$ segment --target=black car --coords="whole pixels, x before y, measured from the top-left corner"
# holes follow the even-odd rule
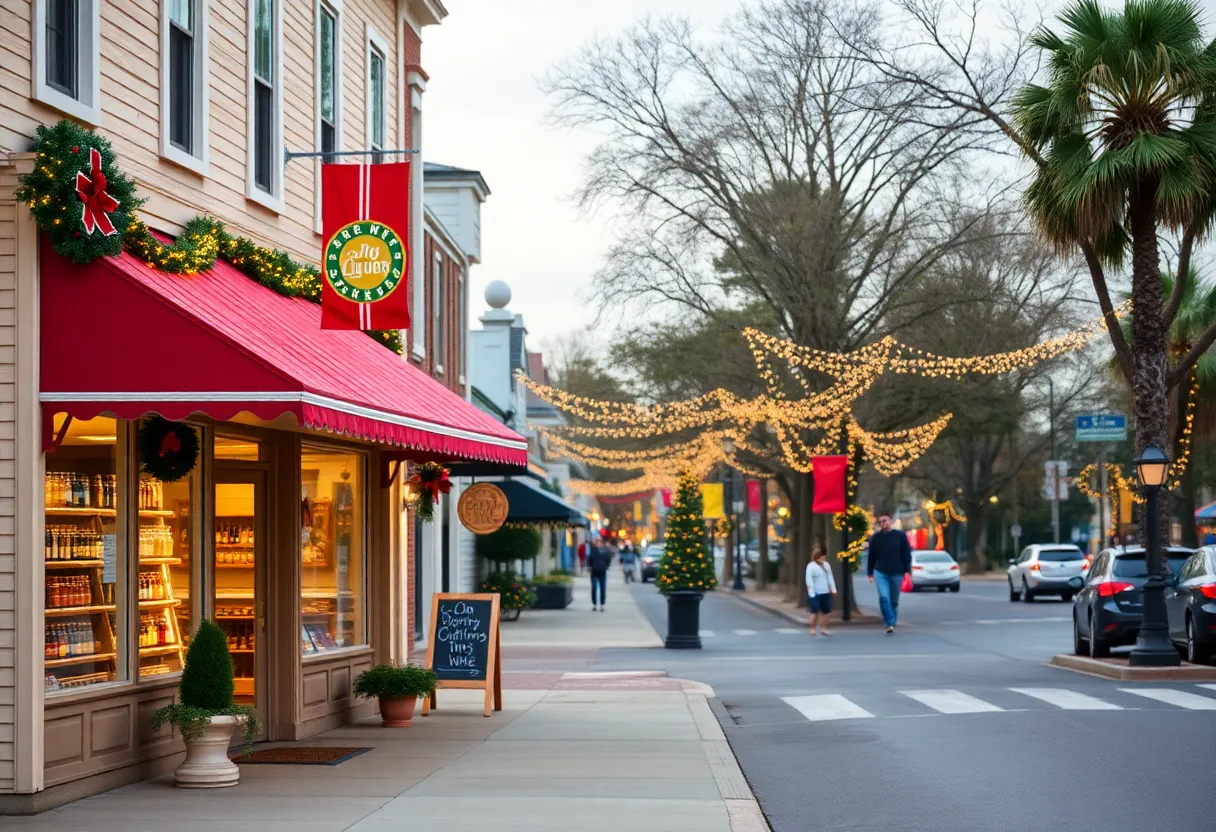
[[[1195,552],[1180,568],[1166,592],[1166,601],[1171,641],[1185,648],[1188,662],[1197,663],[1208,661],[1216,650],[1216,547],[1205,547]]]
[[[1105,549],[1092,562],[1082,587],[1073,598],[1074,653],[1099,657],[1108,656],[1112,646],[1133,644],[1137,638],[1142,616],[1142,589],[1147,577],[1145,553],[1142,545]],[[1176,574],[1195,551],[1179,547],[1169,547],[1166,552],[1171,575]]]

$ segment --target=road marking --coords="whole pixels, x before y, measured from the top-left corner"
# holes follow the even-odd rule
[[[1004,709],[959,691],[951,689],[941,690],[922,690],[900,691],[900,693],[942,713],[949,714],[993,712],[998,712]]]
[[[1216,684],[1199,684],[1198,687],[1212,690],[1216,690]]]
[[[1122,692],[1141,696],[1190,710],[1216,710],[1216,699],[1204,696],[1166,688],[1118,688]]]
[[[796,635],[807,631],[794,628],[777,628],[774,630],[776,633],[788,635],[792,634]]]
[[[822,694],[801,696],[783,697],[783,701],[795,708],[809,721],[824,721],[844,719],[873,718],[873,714],[861,708],[840,694]]]
[[[968,622],[964,621],[960,622],[940,622],[944,624],[948,623],[990,625],[1017,624],[1028,623],[1055,623],[1070,622],[1072,617],[1038,617],[1034,618],[981,619]]]
[[[716,635],[715,631],[711,630],[699,630],[699,635],[703,637],[715,637]]]
[[[749,629],[733,629],[734,634],[742,636],[747,636],[756,635],[757,631]]]
[[[1009,688],[1009,690],[1044,701],[1065,710],[1122,710],[1121,706],[1108,702],[1098,698],[1066,689],[1042,688]]]

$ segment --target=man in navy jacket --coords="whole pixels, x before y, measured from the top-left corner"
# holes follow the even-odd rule
[[[905,576],[910,577],[912,566],[911,548],[905,533],[892,529],[892,519],[889,513],[884,512],[877,517],[880,529],[871,536],[868,546],[867,570],[870,582],[875,584],[878,593],[880,608],[886,627],[886,633],[891,634],[895,630],[901,585]]]

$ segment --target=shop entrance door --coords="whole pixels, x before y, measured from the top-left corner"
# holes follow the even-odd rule
[[[226,634],[234,665],[235,699],[238,704],[255,706],[264,726],[267,722],[266,657],[266,473],[260,470],[228,470],[217,468],[215,477],[214,568],[214,621]]]

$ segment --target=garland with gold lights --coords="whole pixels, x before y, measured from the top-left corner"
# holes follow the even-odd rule
[[[833,527],[839,531],[848,531],[850,538],[847,548],[837,554],[838,559],[846,563],[856,563],[865,547],[869,534],[875,523],[875,519],[871,512],[857,505],[848,505],[845,512],[834,514],[832,520]]]
[[[136,196],[135,183],[120,170],[108,139],[64,119],[52,126],[38,126],[34,148],[37,160],[33,170],[23,176],[15,198],[27,204],[38,227],[47,234],[56,253],[81,266],[103,256],[117,256],[125,250],[151,267],[167,273],[187,275],[209,270],[219,258],[278,294],[320,303],[321,275],[316,266],[299,264],[285,251],[263,247],[246,238],[229,235],[220,220],[202,216],[191,219],[174,242],[166,242],[155,236],[135,214],[144,201]],[[399,331],[367,331],[370,337],[397,353],[402,351]]]
[[[966,522],[966,516],[959,513],[950,499],[940,502],[933,500],[926,500],[923,506],[927,513],[930,522],[933,526],[936,541],[935,550],[945,550],[945,527],[952,522]]]

